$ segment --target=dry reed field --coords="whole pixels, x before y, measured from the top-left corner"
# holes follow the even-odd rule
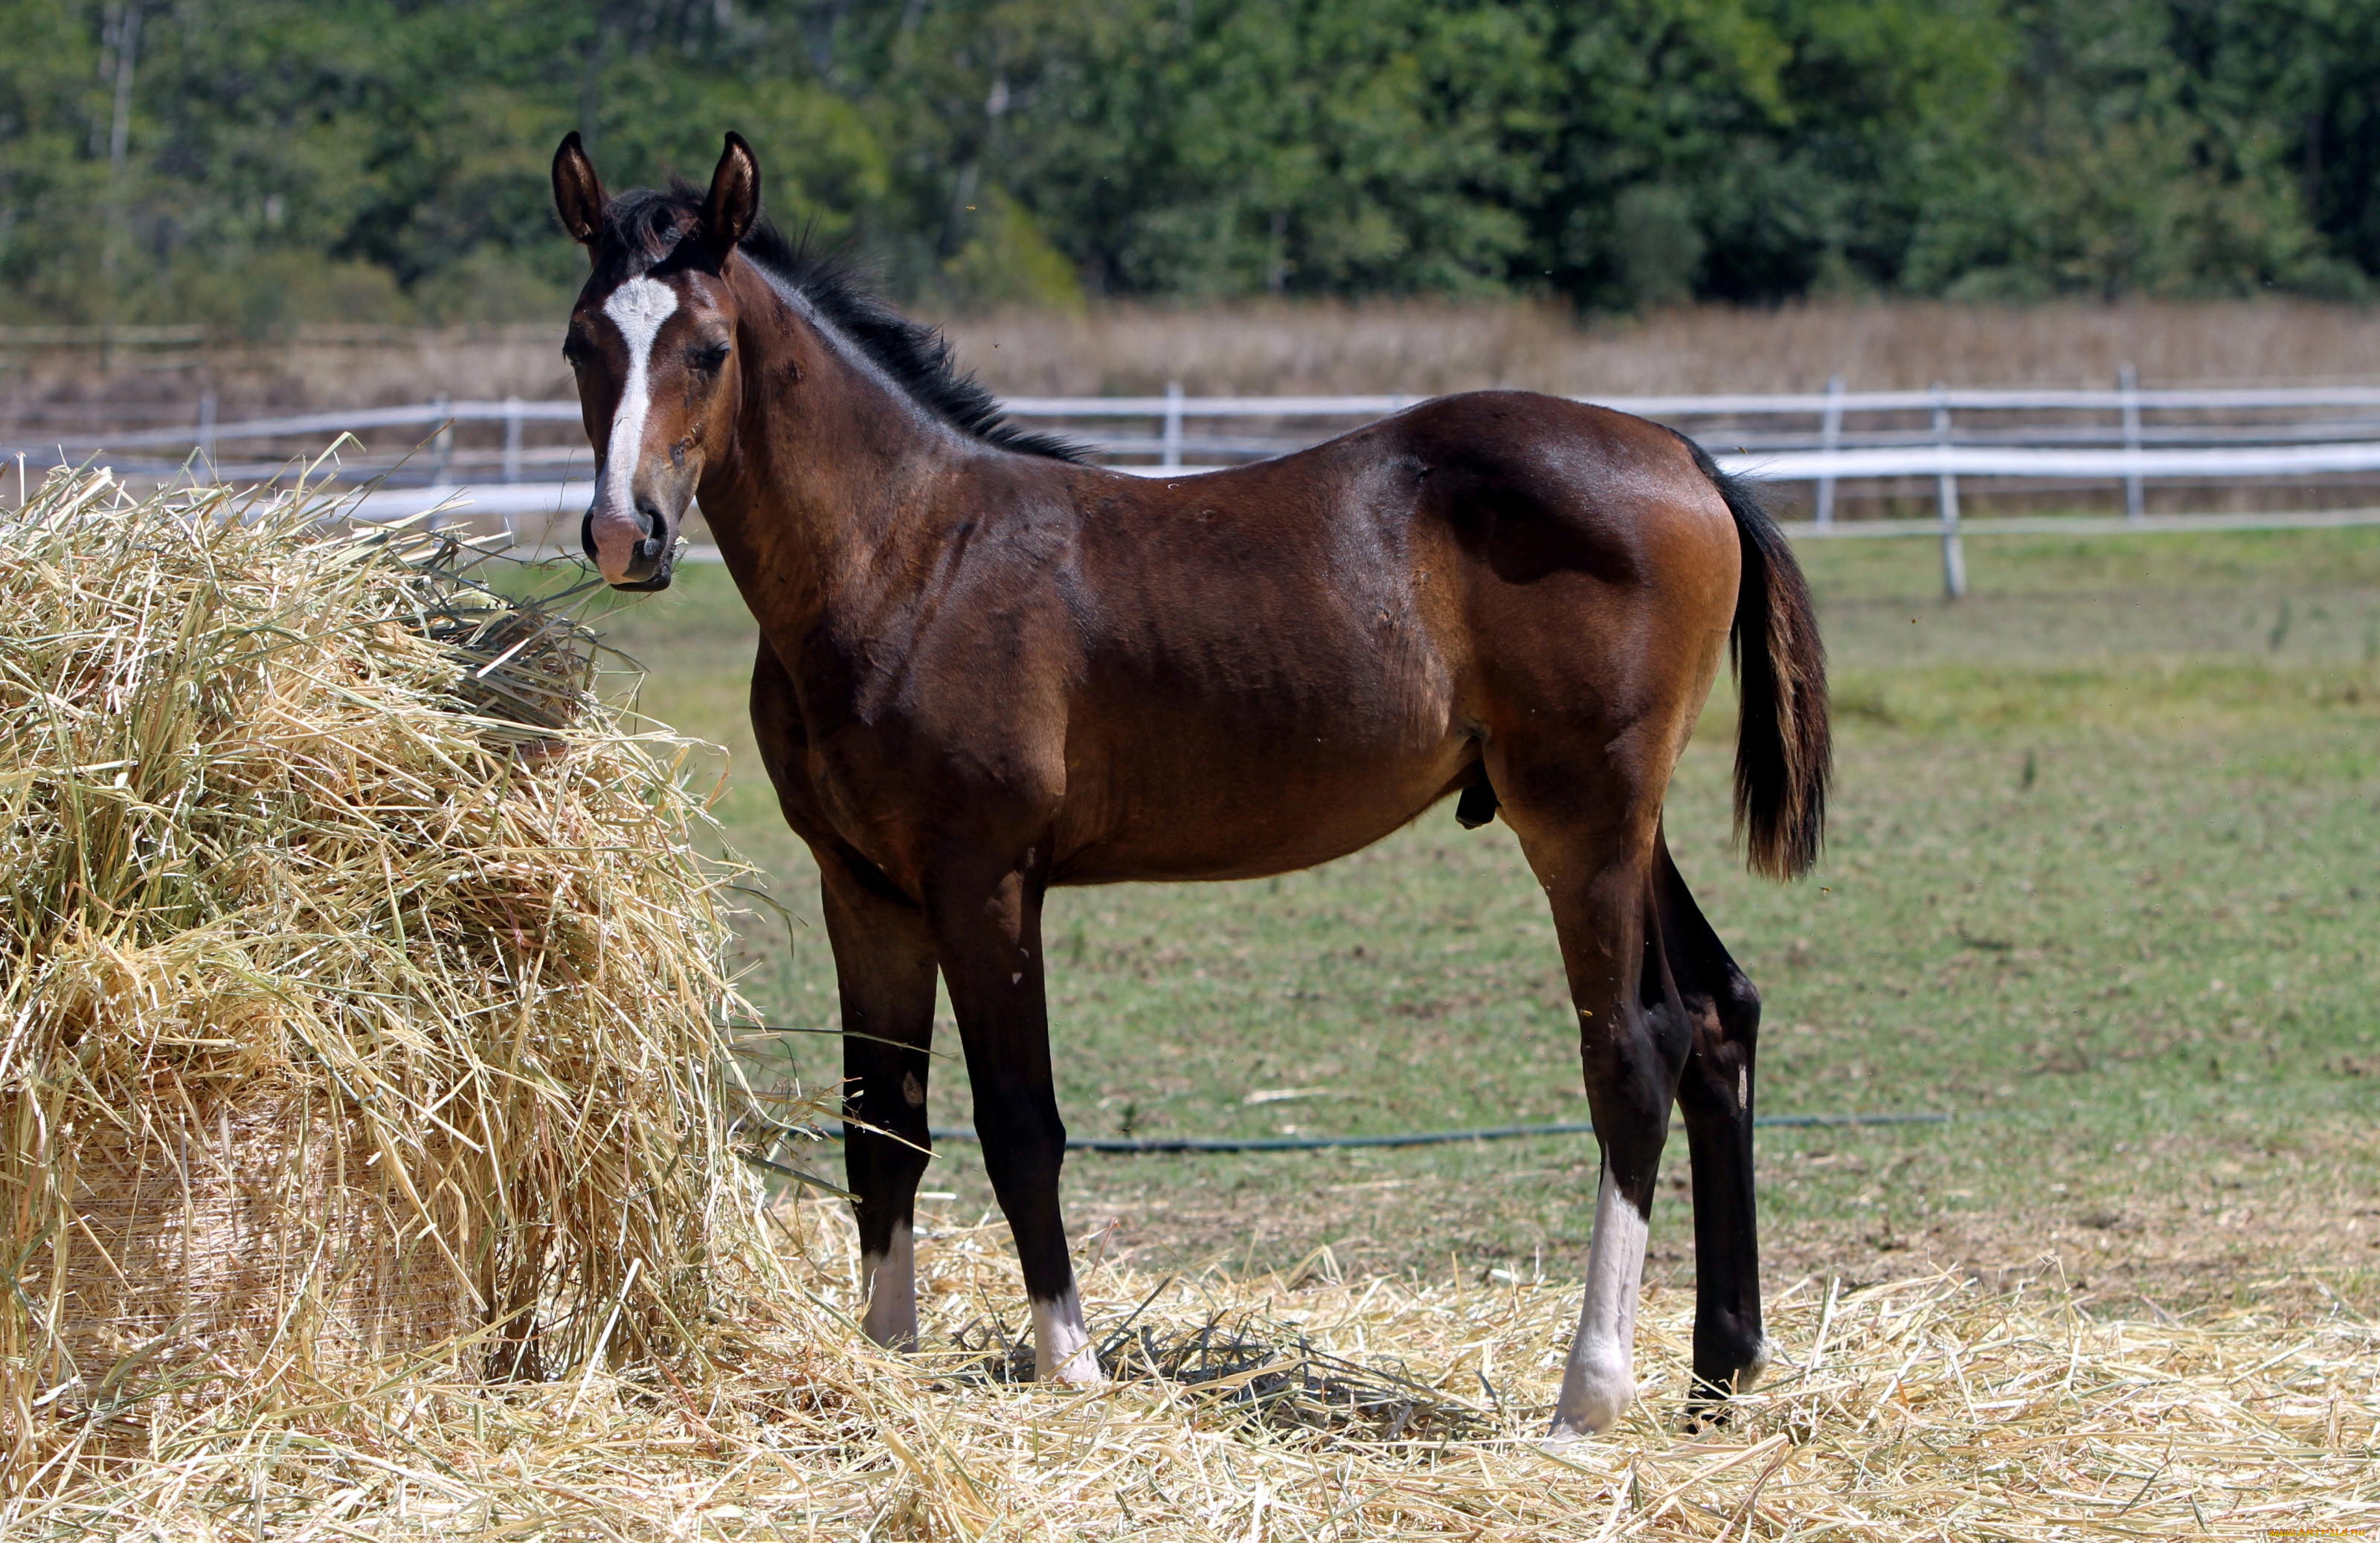
[[[2293,302],[1963,307],[1935,302],[1797,304],[1766,310],[1702,306],[1584,324],[1557,308],[1375,301],[1360,305],[1250,306],[1220,310],[1114,308],[1070,317],[1029,313],[952,321],[947,329],[964,358],[1001,391],[1026,395],[1145,393],[1178,379],[1192,395],[1383,392],[1426,395],[1498,385],[1594,395],[1813,391],[1839,372],[1853,389],[1922,388],[1930,385],[2111,385],[2126,361],[2149,383],[2371,381],[2380,367],[2380,311]]]
[[[832,1088],[790,1080],[758,1108],[735,1070],[728,905],[742,871],[700,855],[703,788],[684,741],[589,696],[583,631],[472,585],[464,555],[412,534],[361,542],[318,537],[300,510],[207,492],[128,500],[101,473],[56,478],[0,536],[0,837],[10,852],[0,984],[0,1209],[12,1289],[0,1308],[0,1535],[14,1538],[1215,1538],[1913,1539],[2253,1537],[2380,1525],[2380,1337],[2362,1288],[2324,1269],[2242,1266],[2232,1292],[2179,1311],[2071,1283],[2052,1257],[1985,1287],[1967,1274],[1771,1274],[1778,1370],[1714,1427],[1683,1426],[1691,1293],[1657,1274],[1638,1334],[1645,1396],[1613,1435],[1549,1451],[1538,1442],[1578,1303],[1571,1257],[1446,1275],[1360,1273],[1326,1245],[1272,1270],[1160,1267],[1084,1239],[1084,1295],[1113,1384],[1087,1392],[1015,1382],[1023,1292],[1002,1227],[930,1196],[921,1224],[923,1354],[887,1358],[857,1334],[854,1231],[823,1185],[824,1149],[795,1138]]]
[[[2109,385],[2126,361],[2150,384],[2367,382],[2380,373],[2380,310],[2276,299],[2255,302],[2145,302],[1998,308],[1925,302],[1813,302],[1764,310],[1703,307],[1658,311],[1643,318],[1584,320],[1554,306],[1403,301],[1181,307],[1113,304],[1077,313],[1017,312],[947,318],[945,327],[964,363],[1001,393],[1019,395],[1139,394],[1178,380],[1193,394],[1438,393],[1495,385],[1604,395],[1815,390],[1838,372],[1855,389],[1921,388],[1937,381],[1961,385]],[[204,390],[217,392],[224,419],[271,407],[335,408],[452,398],[564,398],[572,389],[558,352],[562,317],[511,327],[470,330],[309,329],[276,342],[198,342],[101,351],[0,337],[0,420],[25,426],[90,416],[112,405],[128,423],[143,411],[178,422]]]

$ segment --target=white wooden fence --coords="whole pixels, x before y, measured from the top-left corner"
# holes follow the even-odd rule
[[[1579,397],[1677,426],[1705,442],[1722,468],[1767,480],[1815,483],[1814,517],[1787,526],[1797,537],[1939,536],[1947,591],[1964,592],[1963,534],[1977,529],[2075,533],[2380,524],[2380,509],[2154,517],[2144,511],[2144,484],[2155,479],[2205,483],[2380,473],[2380,385],[2143,390],[2129,369],[2113,390],[1934,388],[1929,391],[1849,392],[1839,378],[1823,394]],[[280,465],[249,453],[234,465],[218,461],[220,449],[392,430],[430,430],[430,438],[376,489],[358,493],[346,511],[363,521],[397,518],[450,502],[488,516],[561,516],[585,502],[591,466],[583,442],[528,446],[530,427],[580,423],[577,401],[448,401],[216,423],[212,400],[201,405],[195,427],[108,434],[103,442],[8,450],[40,465],[128,452],[171,453],[156,468],[228,476],[270,475]],[[1119,470],[1145,476],[1192,476],[1283,452],[1423,400],[1404,395],[1265,397],[1189,396],[1177,385],[1151,397],[1009,398],[1011,416],[1066,428],[1106,426],[1107,432],[1078,436]],[[2125,517],[1961,520],[1959,485],[1974,479],[2122,486]],[[1929,479],[1937,512],[1931,520],[1837,520],[1837,490],[1842,482]],[[501,450],[456,457],[454,429],[461,424],[501,424]],[[351,459],[347,475],[392,468],[391,456]],[[1216,431],[1232,424],[1255,426],[1257,433]]]

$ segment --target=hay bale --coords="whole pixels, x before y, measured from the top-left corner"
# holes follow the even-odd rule
[[[0,1240],[12,1288],[0,1304],[0,1464],[35,1457],[39,1430],[164,1397],[178,1407],[335,1383],[443,1357],[462,1376],[535,1375],[667,1343],[710,1312],[717,1258],[744,1257],[753,1206],[731,1148],[721,869],[700,857],[682,741],[631,734],[592,696],[589,638],[564,619],[503,600],[458,574],[454,544],[425,536],[324,537],[315,509],[208,490],[130,499],[103,470],[55,476],[0,533]]]

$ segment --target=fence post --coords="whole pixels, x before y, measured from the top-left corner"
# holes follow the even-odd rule
[[[1169,381],[1166,389],[1166,405],[1162,426],[1162,448],[1161,466],[1170,470],[1182,466],[1184,388],[1179,381]]]
[[[454,434],[449,400],[442,395],[432,401],[432,414],[439,426],[434,431],[431,487],[443,487],[448,485]]]
[[[1965,596],[1967,586],[1961,533],[1957,478],[1946,468],[1937,472],[1937,499],[1942,529],[1942,565],[1946,598],[1955,600]],[[1950,419],[1946,385],[1937,382],[1934,387],[1934,424],[1937,444],[1947,451],[1951,445]]]
[[[200,463],[203,467],[207,480],[211,482],[217,480],[215,470],[215,429],[217,419],[217,398],[215,393],[209,391],[202,394],[200,403],[197,445]]]
[[[2141,428],[2137,371],[2133,364],[2127,362],[2121,366],[2118,383],[2122,399],[2121,405],[2125,450],[2135,455],[2141,450]],[[2143,480],[2136,470],[2128,471],[2125,481],[2127,520],[2137,523],[2144,517],[2144,492]]]
[[[523,411],[520,398],[515,395],[505,398],[505,424],[503,468],[503,480],[507,484],[518,482],[520,474],[523,430]]]
[[[1837,372],[1828,381],[1822,423],[1822,449],[1829,454],[1840,447],[1845,382],[1843,376]],[[1815,497],[1815,524],[1821,529],[1832,527],[1837,480],[1828,476],[1818,479]]]

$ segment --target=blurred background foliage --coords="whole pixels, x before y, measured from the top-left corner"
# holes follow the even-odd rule
[[[865,252],[902,298],[941,309],[1078,306],[1092,298],[1390,294],[1561,296],[1588,310],[1870,293],[2005,301],[2064,296],[2297,294],[2362,298],[2380,267],[2380,0],[605,0],[568,6],[505,0],[0,0],[0,321],[203,322],[264,334],[297,323],[545,320],[576,286],[580,259],[550,217],[545,166],[559,134],[578,128],[613,188],[707,174],[725,128],[755,142],[777,220]]]

